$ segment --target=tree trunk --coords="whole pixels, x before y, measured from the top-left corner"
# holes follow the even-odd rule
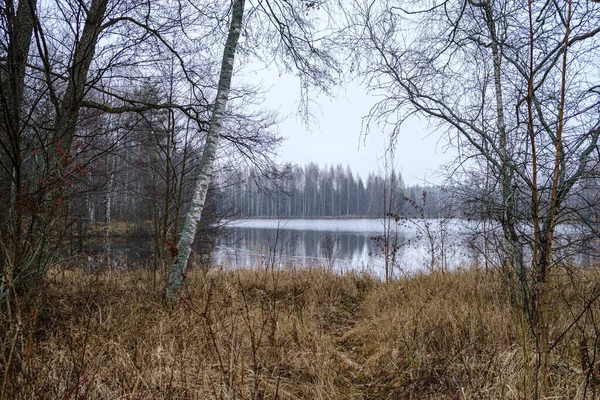
[[[501,163],[502,199],[502,209],[501,224],[504,236],[504,240],[509,254],[504,260],[505,268],[513,268],[517,270],[523,310],[528,321],[530,317],[528,287],[525,266],[516,228],[514,188],[513,175],[514,171],[508,150],[508,135],[506,128],[501,76],[501,62],[502,58],[500,44],[497,35],[496,26],[490,2],[480,3],[484,10],[486,23],[490,34],[493,63],[494,82],[497,118],[496,124],[499,137],[499,154]]]
[[[216,98],[211,118],[208,132],[199,168],[199,174],[191,205],[178,244],[178,253],[169,273],[165,294],[167,298],[173,297],[179,293],[183,285],[184,277],[196,232],[198,223],[202,215],[208,189],[213,173],[213,166],[216,156],[217,146],[222,126],[223,118],[227,103],[230,90],[236,49],[240,33],[244,11],[245,0],[235,0],[233,4],[232,15],[227,39],[224,50],[221,69]]]
[[[10,147],[7,152],[10,159],[11,169],[10,173],[12,182],[9,183],[10,202],[8,213],[9,221],[4,221],[0,227],[0,235],[10,237],[12,242],[12,248],[5,250],[5,279],[12,284],[18,284],[17,280],[24,267],[24,254],[22,233],[24,224],[22,208],[18,206],[18,202],[23,199],[22,164],[23,158],[21,140],[22,120],[21,116],[25,89],[25,74],[37,6],[37,1],[20,1],[16,13],[8,6],[15,6],[12,2],[8,4],[5,17],[7,25],[9,42],[6,63],[7,75],[0,76],[0,112],[3,116],[4,123],[0,125],[0,130],[5,131],[1,134],[6,136],[6,142]],[[4,293],[0,293],[1,298]]]
[[[81,36],[76,45],[68,82],[56,120],[55,127],[55,144],[61,153],[61,167],[68,161],[68,156],[75,133],[80,110],[86,91],[87,77],[95,52],[107,8],[108,0],[93,0],[90,5]]]
[[[105,268],[109,268],[112,262],[111,249],[110,235],[110,231],[112,199],[112,195],[114,179],[114,167],[111,165],[109,156],[107,155],[106,161],[106,165],[108,178],[106,191],[105,196],[105,207],[104,230],[104,241],[103,245],[104,259]]]
[[[555,142],[555,155],[550,202],[550,214],[545,224],[543,237],[545,241],[542,245],[536,280],[536,322],[538,345],[539,361],[541,372],[540,393],[542,397],[547,397],[549,386],[548,368],[549,344],[549,291],[547,284],[552,261],[553,241],[556,224],[556,217],[559,204],[558,196],[559,178],[562,172],[561,167],[563,160],[562,136],[564,127],[564,117],[568,47],[571,25],[572,0],[567,2],[567,12],[564,50],[562,55],[561,90],[557,132]]]

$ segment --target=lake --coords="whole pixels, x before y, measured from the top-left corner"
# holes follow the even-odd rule
[[[372,238],[383,233],[384,228],[383,219],[297,219],[287,220],[265,219],[249,219],[245,220],[230,221],[223,230],[223,234],[218,240],[213,259],[216,264],[235,267],[244,266],[271,265],[291,267],[298,266],[326,266],[338,271],[356,270],[365,271],[378,275],[383,274],[384,260],[381,250]],[[397,261],[398,272],[412,272],[429,267],[431,260],[431,247],[424,229],[427,222],[431,235],[435,235],[434,252],[437,263],[442,263],[448,268],[453,268],[462,263],[471,262],[478,256],[467,244],[469,236],[462,220],[406,220],[393,230],[398,244]]]
[[[230,268],[245,267],[301,267],[324,266],[339,272],[351,270],[364,271],[380,277],[384,276],[384,259],[381,248],[373,238],[384,233],[383,219],[296,219],[288,220],[266,219],[246,219],[226,222],[213,250],[212,263]],[[493,241],[502,237],[498,223],[494,229],[489,222],[487,228],[489,243],[484,242],[481,221],[470,222],[460,219],[406,219],[394,226],[394,235],[397,248],[394,272],[396,276],[429,269],[433,260],[436,268],[451,269],[476,262],[485,267],[498,267],[498,241]],[[564,225],[557,228],[557,243],[566,239],[569,262],[574,265],[587,266],[595,264],[600,256],[599,242],[582,243],[574,240],[581,236],[577,227]],[[116,264],[126,264],[132,261],[141,265],[152,263],[153,240],[146,238],[137,238],[121,241],[115,238],[111,246],[112,257]],[[86,254],[97,256],[102,254],[102,243],[94,242],[86,245]],[[566,255],[555,251],[555,258],[565,260]],[[487,249],[487,258],[481,256]],[[527,258],[528,251],[524,249]]]

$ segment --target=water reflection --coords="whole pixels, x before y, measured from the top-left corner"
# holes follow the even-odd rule
[[[337,271],[358,270],[381,276],[384,270],[384,260],[381,250],[372,237],[381,234],[383,227],[380,220],[291,220],[280,225],[276,220],[249,220],[233,224],[225,228],[221,237],[217,243],[213,259],[216,264],[235,267],[240,266],[250,267],[259,266],[326,266]],[[463,263],[473,261],[473,257],[478,257],[465,244],[464,235],[458,223],[444,225],[443,234],[436,232],[433,252],[426,239],[411,224],[395,231],[397,247],[396,262],[393,267],[395,275],[412,272],[429,268],[432,261],[432,254],[436,265],[444,265],[445,269],[453,268]]]
[[[234,227],[225,229],[218,243],[214,256],[214,261],[218,264],[239,266],[274,265],[300,265],[313,266],[318,265],[327,266],[340,270],[372,267],[378,261],[376,255],[377,251],[368,235],[364,233],[333,232],[313,230],[304,231],[284,229]]]
[[[237,221],[223,228],[213,250],[212,263],[229,267],[255,267],[259,266],[298,267],[324,266],[340,272],[345,272],[351,269],[368,272],[379,276],[383,276],[384,260],[380,250],[371,238],[382,233],[383,227],[381,220],[331,220],[293,220],[282,222],[275,220],[253,220]],[[398,247],[394,275],[429,269],[433,260],[436,268],[446,270],[462,265],[478,264],[484,268],[499,268],[502,252],[502,236],[498,227],[488,228],[484,236],[478,224],[455,220],[427,220],[433,236],[432,242],[416,224],[424,221],[412,221],[402,226],[396,231]],[[571,265],[587,266],[598,263],[598,243],[583,240],[584,236],[561,231],[556,240],[555,262],[567,262]],[[121,264],[153,265],[153,240],[135,238],[121,242],[117,240],[113,241],[111,247],[114,263]],[[208,267],[211,263],[211,259],[197,256],[203,253],[196,242],[194,246],[194,261]],[[85,252],[90,255],[102,254],[102,242],[96,242],[89,245]],[[524,245],[524,252],[526,259],[530,254]]]

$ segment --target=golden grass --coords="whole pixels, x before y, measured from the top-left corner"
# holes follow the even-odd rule
[[[531,397],[535,356],[534,338],[510,299],[504,274],[473,269],[413,276],[386,285],[368,276],[352,273],[339,275],[320,269],[274,271],[266,269],[203,272],[196,269],[188,274],[186,298],[165,306],[150,271],[108,272],[93,274],[57,268],[50,273],[47,306],[35,313],[37,331],[20,339],[20,371],[13,367],[3,398],[92,399],[411,399],[518,399]],[[576,274],[562,270],[554,274],[552,341],[559,339],[551,354],[551,398],[596,398],[595,345],[600,339],[597,303],[587,307],[600,281],[600,270],[576,270]]]

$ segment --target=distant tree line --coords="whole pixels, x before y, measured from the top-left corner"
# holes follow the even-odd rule
[[[400,173],[395,171],[377,173],[371,172],[365,181],[348,166],[344,167],[340,164],[320,166],[313,162],[303,166],[288,163],[277,176],[265,174],[256,168],[248,168],[235,172],[236,177],[230,173],[219,176],[221,201],[218,209],[224,212],[234,209],[240,217],[299,218],[340,217],[380,217],[387,213],[392,212],[408,217],[421,215],[417,207],[424,207],[424,213],[429,218],[439,217],[442,202],[440,189],[433,186],[406,186]],[[386,191],[393,191],[392,204],[386,200]],[[423,192],[427,192],[425,204],[423,200]]]

